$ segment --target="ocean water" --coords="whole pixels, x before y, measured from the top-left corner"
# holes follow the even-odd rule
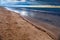
[[[30,7],[26,7],[30,5],[30,6],[35,5],[50,5],[51,7],[54,6],[60,6],[60,1],[58,0],[41,0],[31,1],[27,0],[26,2],[19,2],[21,1],[15,2],[4,2],[6,3],[1,2],[4,3],[0,5],[5,6],[5,8],[7,8],[9,10],[19,13],[23,14],[24,16],[30,17],[34,19],[38,20],[38,22],[42,21],[56,26],[60,27],[60,8],[40,8],[36,7],[38,8]],[[29,16],[27,16],[27,15],[28,15]]]
[[[42,11],[46,12],[44,13],[48,12],[48,14],[50,14],[60,16],[60,8],[27,8],[15,7],[11,7],[11,9],[20,11],[24,9],[28,10],[26,11],[34,10],[39,11],[43,13]]]
[[[51,12],[47,14],[57,15],[60,16],[60,8],[28,8],[26,9],[38,10],[46,11]]]
[[[55,26],[60,27],[60,8],[21,8],[21,7],[11,7],[10,9],[15,11],[14,11],[25,15],[24,16],[29,15],[27,16],[28,17],[28,16],[34,19],[38,20],[39,23],[41,21],[48,23]],[[23,12],[21,13],[21,11]],[[26,12],[25,11],[26,11]],[[25,13],[24,12],[25,12]]]

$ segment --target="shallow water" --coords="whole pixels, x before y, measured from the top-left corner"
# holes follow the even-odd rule
[[[18,7],[14,8],[9,8],[16,11],[15,12],[17,11],[18,12],[21,14],[23,15],[21,16],[25,16],[30,17],[34,19],[35,19],[40,22],[41,21],[48,23],[57,27],[60,27],[60,9],[56,8],[55,9],[53,8],[49,9],[51,8],[21,8]]]

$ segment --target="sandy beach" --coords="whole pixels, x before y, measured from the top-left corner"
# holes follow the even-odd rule
[[[35,26],[29,23],[25,20],[18,14],[14,12],[9,11],[1,7],[0,8],[0,40],[55,40],[51,38],[48,34],[41,30],[39,30],[36,28],[35,27]]]

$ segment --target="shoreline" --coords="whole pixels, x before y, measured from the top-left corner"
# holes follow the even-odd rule
[[[42,31],[37,29],[32,25],[29,23],[27,21],[23,20],[23,18],[22,19],[21,16],[14,12],[12,12],[5,9],[4,8],[0,8],[0,36],[4,38],[1,38],[1,40],[10,40],[11,39],[11,40],[19,40],[20,39],[20,40],[54,40],[52,38],[50,38],[49,35]],[[37,33],[35,34],[35,33]],[[20,33],[20,34],[19,34]],[[19,36],[20,35],[20,36]]]

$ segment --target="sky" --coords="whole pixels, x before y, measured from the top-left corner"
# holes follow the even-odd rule
[[[18,0],[0,0],[0,4],[4,4],[10,2],[16,2]],[[27,0],[20,0],[21,2],[25,2]]]
[[[9,3],[12,4],[16,3],[17,4],[16,2],[18,1],[20,1],[20,2],[26,2],[27,0],[0,0],[0,5],[4,6],[5,4],[8,4],[9,7]],[[60,5],[60,3],[56,3],[56,2],[55,3],[54,2],[49,4],[49,2],[45,2],[45,3],[48,3],[46,5],[48,4],[48,5],[52,5],[53,4],[55,6],[55,4],[57,4]],[[42,5],[42,3],[44,3],[43,1],[45,0],[42,1],[40,1],[40,5]],[[20,6],[21,3],[18,2]],[[30,4],[32,4],[31,2]],[[35,3],[32,3],[35,4]],[[24,4],[24,3],[23,3]],[[10,5],[11,6],[11,5]],[[24,5],[23,5],[24,6]],[[44,5],[45,6],[45,5]],[[59,7],[60,7],[60,6]]]
[[[18,0],[0,0],[2,2],[13,2]],[[19,0],[23,2],[27,0]]]

